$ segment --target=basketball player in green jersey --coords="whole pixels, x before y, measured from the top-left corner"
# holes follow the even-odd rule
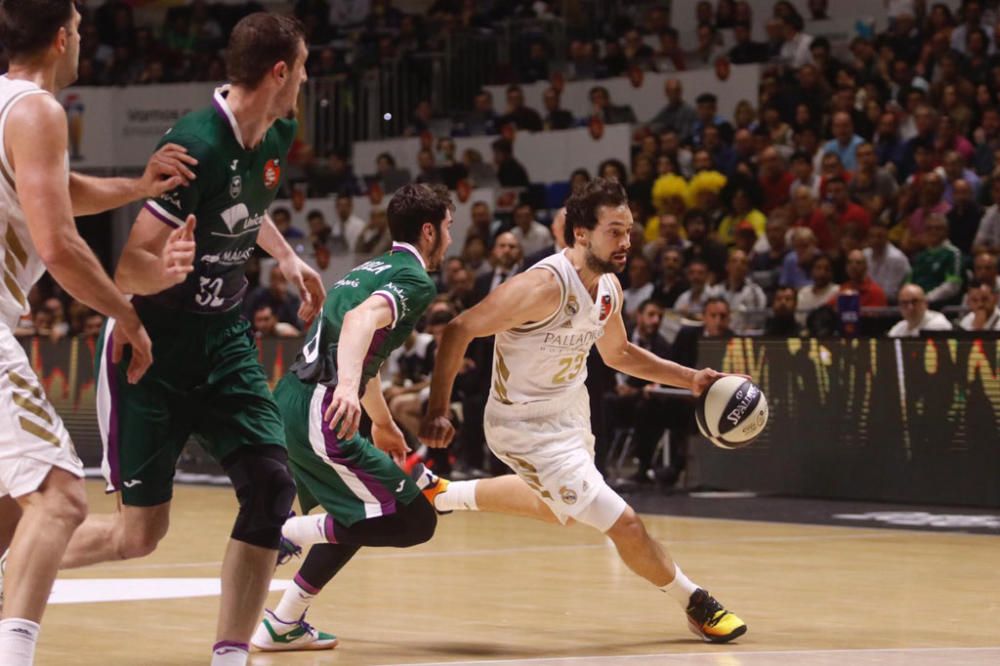
[[[231,84],[216,91],[211,107],[185,115],[162,139],[183,146],[198,160],[191,185],[147,201],[132,230],[115,275],[122,290],[135,295],[133,303],[153,342],[154,364],[139,383],[128,386],[123,373],[127,359],[115,364],[110,353],[118,335],[116,321],[109,321],[102,335],[98,363],[98,414],[104,446],[103,470],[110,490],[120,492],[120,507],[116,514],[90,517],[75,533],[62,564],[69,567],[143,556],[152,552],[167,530],[174,472],[178,457],[192,433],[225,470],[235,489],[240,506],[223,563],[221,605],[212,666],[241,666],[246,663],[250,636],[260,616],[276,561],[282,526],[294,500],[294,485],[287,468],[284,428],[240,308],[246,288],[245,264],[258,245],[277,259],[282,272],[302,293],[301,319],[313,320],[325,295],[319,276],[299,260],[265,212],[275,196],[287,154],[296,132],[294,117],[308,53],[300,24],[291,18],[259,12],[240,20],[230,37],[226,63]]]
[[[293,583],[273,612],[268,610],[251,643],[264,651],[325,649],[336,646],[336,637],[315,630],[305,622],[305,613],[314,597],[362,546],[409,547],[430,539],[436,527],[436,513],[417,485],[435,480],[429,473],[417,473],[415,482],[400,467],[408,450],[403,435],[392,419],[382,393],[379,370],[390,353],[404,343],[436,295],[435,284],[427,273],[438,269],[450,243],[451,203],[446,190],[411,184],[400,189],[388,204],[388,222],[394,242],[391,251],[352,270],[330,288],[321,316],[309,333],[302,351],[274,393],[283,417],[289,458],[304,514],[319,506],[324,512],[288,519],[282,533],[295,546],[312,546]],[[372,441],[357,435],[362,406],[372,421]]]

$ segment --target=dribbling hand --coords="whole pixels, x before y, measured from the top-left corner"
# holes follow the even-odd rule
[[[733,373],[722,373],[710,368],[705,368],[696,372],[692,379],[690,388],[694,396],[698,396],[706,390],[717,380],[723,377],[731,375],[742,377],[749,380],[753,379],[748,375]]]

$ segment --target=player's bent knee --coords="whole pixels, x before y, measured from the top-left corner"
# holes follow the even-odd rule
[[[128,507],[125,512],[120,513],[116,516],[117,521],[116,530],[118,534],[118,554],[121,559],[133,559],[145,557],[153,553],[162,539],[166,536],[169,526],[169,513],[157,507],[142,508]]]
[[[435,533],[437,524],[437,514],[432,505],[421,496],[409,504],[407,508],[411,513],[411,518],[408,522],[408,542],[405,547],[418,545],[429,541]]]
[[[600,489],[587,506],[574,516],[577,522],[588,525],[613,538],[612,532],[618,529],[624,523],[626,525],[630,524],[631,519],[625,517],[629,515],[638,518],[622,497],[604,483]]]
[[[646,534],[644,525],[639,517],[631,507],[626,506],[624,511],[619,518],[607,532],[608,536],[615,541],[635,542],[644,538]]]
[[[233,539],[262,548],[277,549],[281,539],[281,530],[295,497],[295,486],[287,465],[287,452],[278,446],[243,447],[223,461],[223,466],[232,481],[240,507],[231,535]]]

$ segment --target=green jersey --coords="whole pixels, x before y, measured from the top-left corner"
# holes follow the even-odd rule
[[[260,145],[253,149],[246,149],[237,123],[227,101],[228,90],[224,87],[216,90],[212,107],[190,113],[183,117],[161,139],[160,144],[173,143],[183,146],[200,162],[191,168],[198,177],[191,183],[146,202],[145,208],[170,227],[182,226],[190,213],[197,217],[195,269],[184,282],[150,298],[155,302],[168,308],[205,313],[223,313],[239,305],[246,291],[245,264],[254,252],[259,230],[265,219],[266,212],[276,195],[287,155],[298,128],[294,120],[278,120],[269,128]]]
[[[414,247],[405,243],[395,243],[390,252],[356,267],[330,288],[323,307],[323,311],[308,333],[308,341],[290,369],[302,382],[332,386],[337,383],[337,355],[340,336],[345,315],[373,295],[379,295],[387,300],[393,311],[393,322],[387,327],[376,331],[364,359],[361,389],[375,376],[390,353],[403,344],[436,295],[436,287],[426,270],[422,257]]]

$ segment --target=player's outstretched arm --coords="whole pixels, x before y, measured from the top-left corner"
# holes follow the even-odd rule
[[[95,214],[116,208],[141,199],[154,198],[179,187],[188,185],[197,177],[191,168],[198,164],[197,159],[190,155],[185,147],[167,143],[151,156],[143,174],[140,178],[101,178],[70,172],[70,194],[74,216]]]
[[[16,191],[25,214],[32,241],[42,260],[57,282],[76,299],[102,313],[115,318],[119,323],[117,329],[133,347],[133,354],[128,373],[129,381],[137,382],[152,362],[151,343],[132,305],[116,287],[84,240],[80,237],[73,219],[67,180],[66,162],[67,124],[63,109],[52,97],[41,95],[33,95],[16,104],[8,116],[7,153],[13,165]]]
[[[619,310],[611,315],[605,327],[605,333],[596,343],[602,358],[608,366],[622,373],[652,382],[670,386],[685,388],[698,395],[723,374],[711,369],[696,370],[659,357],[652,353],[634,344],[629,339]],[[619,291],[619,302],[623,302],[620,285],[615,284]]]
[[[148,209],[143,208],[136,219],[117,267],[115,281],[125,293],[140,295],[156,294],[184,281],[193,270],[196,247],[194,236],[196,221],[194,215],[189,215],[184,226],[172,228],[153,215]]]
[[[473,339],[490,336],[532,322],[541,321],[552,315],[561,301],[561,289],[554,275],[546,270],[530,270],[514,277],[489,294],[483,301],[458,316],[447,325],[435,357],[435,365],[432,373],[431,392],[420,435],[421,441],[434,448],[443,448],[449,444],[454,432],[448,417],[451,394],[455,379],[463,364],[466,350]]]
[[[297,315],[309,326],[320,311],[325,299],[325,289],[319,274],[300,259],[278,230],[268,214],[265,219],[258,236],[258,245],[276,259],[282,273],[289,282],[296,286],[301,299],[301,305]]]
[[[394,306],[382,295],[374,294],[347,313],[344,317],[339,338],[337,354],[337,385],[330,405],[323,419],[330,424],[331,429],[337,427],[337,436],[342,440],[350,439],[355,435],[360,424],[361,406],[359,396],[360,383],[363,373],[363,365],[375,331],[392,325],[394,321]]]

